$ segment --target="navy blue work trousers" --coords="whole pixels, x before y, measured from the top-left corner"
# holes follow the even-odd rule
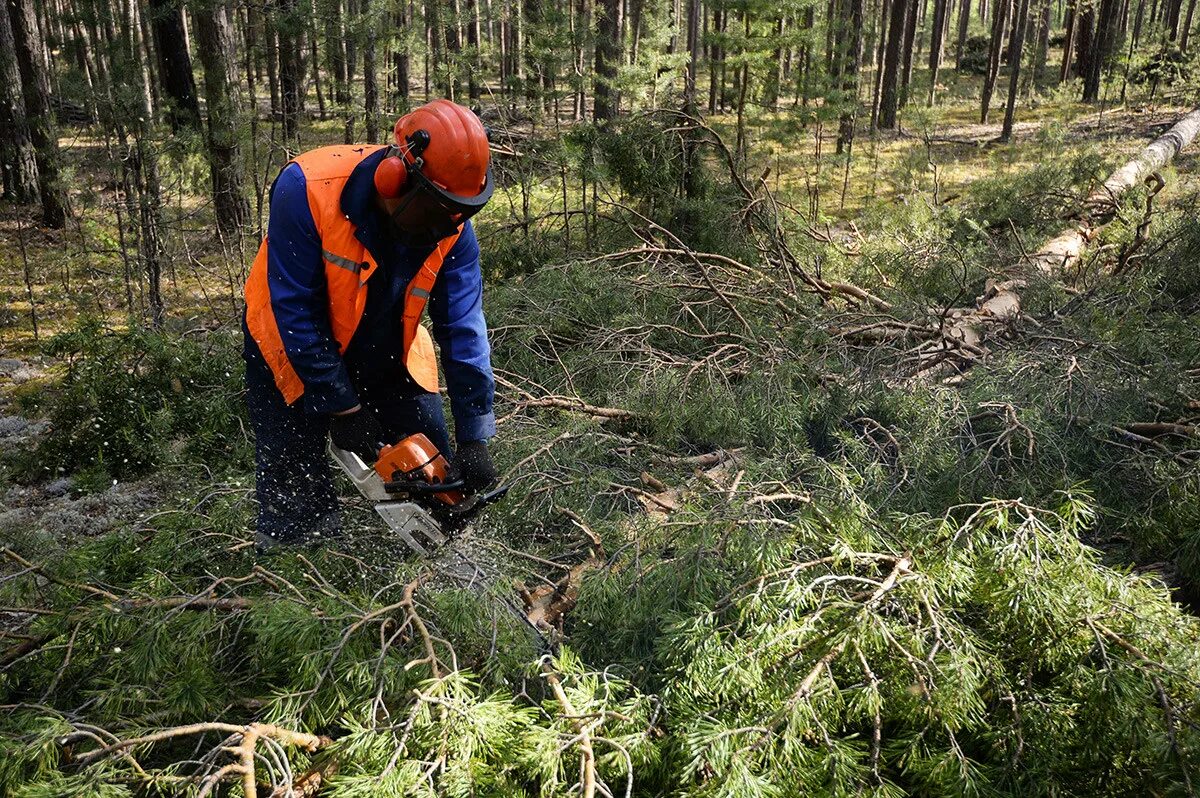
[[[287,406],[256,346],[248,342],[246,358],[247,400],[256,443],[256,495],[258,502],[257,530],[280,541],[297,540],[308,534],[332,535],[340,531],[340,516],[332,476],[331,460],[326,448],[331,416],[304,412],[302,401]],[[450,455],[449,434],[440,395],[426,392],[405,375],[386,384],[354,384],[363,408],[375,414],[391,441],[421,431],[446,455]]]

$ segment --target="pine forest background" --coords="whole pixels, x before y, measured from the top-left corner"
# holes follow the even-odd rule
[[[0,796],[40,796],[800,796],[1196,795],[1200,786],[1200,185],[1196,0],[777,0],[5,0],[0,35]],[[498,435],[491,447],[511,494],[430,560],[398,548],[348,484],[339,483],[351,536],[336,545],[255,558],[252,447],[241,384],[241,287],[267,221],[270,181],[292,155],[327,143],[386,142],[398,114],[443,95],[476,109],[490,130],[498,192],[477,220],[497,381]]]

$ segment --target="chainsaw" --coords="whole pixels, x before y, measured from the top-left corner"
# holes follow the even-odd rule
[[[396,443],[382,448],[375,463],[367,464],[356,454],[329,443],[330,454],[366,499],[370,501],[388,526],[413,550],[425,556],[429,555],[431,549],[443,545],[451,535],[460,530],[484,507],[497,501],[507,493],[508,487],[503,486],[486,493],[468,494],[461,479],[452,479],[449,461],[423,433],[408,435]]]

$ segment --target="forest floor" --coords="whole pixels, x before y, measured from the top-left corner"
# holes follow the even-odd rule
[[[987,342],[988,354],[946,381],[904,379],[918,344],[907,336],[856,340],[864,328],[918,330],[970,301],[1025,252],[1066,225],[1083,195],[1186,111],[1174,101],[1104,110],[1047,99],[1021,110],[1014,140],[998,145],[999,124],[979,125],[964,86],[931,110],[912,108],[901,133],[859,138],[852,159],[833,157],[835,123],[805,126],[795,112],[750,114],[748,181],[773,193],[780,227],[754,227],[772,196],[739,197],[712,154],[713,198],[668,207],[661,190],[669,159],[631,177],[614,158],[592,228],[567,234],[564,210],[589,199],[556,169],[555,141],[522,140],[549,153],[543,161],[497,158],[503,189],[478,220],[498,385],[496,459],[512,494],[428,561],[409,555],[342,481],[347,541],[266,561],[252,555],[253,474],[239,376],[240,285],[258,241],[213,239],[193,157],[170,145],[163,152],[173,258],[165,277],[166,335],[141,329],[145,300],[103,148],[79,138],[77,219],[61,233],[38,229],[28,208],[0,207],[0,468],[0,538],[6,541],[0,632],[9,637],[16,724],[44,723],[48,736],[117,733],[218,718],[265,720],[330,736],[348,797],[391,777],[397,795],[424,785],[423,769],[464,761],[459,787],[486,771],[474,758],[499,758],[518,784],[588,782],[587,761],[612,786],[638,775],[666,791],[658,762],[672,760],[697,783],[797,777],[788,757],[822,739],[832,763],[801,770],[806,786],[899,783],[911,794],[960,794],[973,777],[1021,795],[1088,784],[1095,793],[1186,782],[1200,747],[1182,720],[1196,717],[1200,627],[1176,602],[1197,596],[1200,503],[1194,430],[1199,408],[1194,277],[1172,267],[1196,248],[1200,163],[1195,147],[1180,156],[1154,206],[1152,244],[1133,250],[1146,199],[1138,194],[1094,245],[1089,270],[1127,253],[1140,265],[1121,282],[1082,279],[1077,286],[1030,280],[1020,315]],[[772,246],[825,280],[848,280],[887,297],[886,308],[807,292]],[[33,743],[18,750],[31,771],[55,767]],[[95,779],[141,777],[119,756]],[[307,129],[305,140],[337,139],[334,122]],[[737,120],[720,115],[709,122],[730,143]],[[574,753],[611,738],[610,754]]]

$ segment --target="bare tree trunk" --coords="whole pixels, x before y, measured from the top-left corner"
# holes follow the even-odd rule
[[[218,230],[224,235],[234,234],[249,221],[249,206],[244,193],[244,177],[238,135],[238,111],[234,89],[236,78],[233,57],[235,50],[233,30],[225,0],[214,0],[200,7],[193,7],[193,19],[199,55],[204,69],[204,84],[208,124],[207,138],[213,198]]]
[[[938,74],[941,63],[944,31],[948,14],[948,0],[935,0],[929,57],[930,81],[929,104],[932,105],[935,99]]]
[[[396,75],[395,80],[397,94],[395,104],[397,109],[407,111],[409,106],[411,71],[410,51],[411,47],[408,41],[401,41],[399,45],[393,54],[393,62]],[[414,14],[413,0],[401,0],[396,7],[395,17],[398,30],[408,31],[413,24]]]
[[[149,106],[149,74],[144,70],[135,68],[130,70],[140,75],[142,107],[131,115],[133,145],[130,155],[131,168],[136,183],[138,226],[138,248],[145,274],[151,325],[160,328],[166,313],[161,289],[162,269],[165,257],[165,244],[163,239],[162,200],[157,158],[152,139],[152,118]],[[137,42],[139,31],[133,3],[126,4],[123,29],[130,58],[138,59],[140,51]],[[137,67],[136,59],[129,66]]]
[[[914,45],[918,13],[925,0],[907,0],[908,11],[905,24],[902,57],[902,68],[899,101],[901,107],[905,106],[908,101],[914,58]]]
[[[1065,12],[1065,29],[1062,62],[1060,66],[1059,81],[1061,83],[1069,79],[1071,73],[1072,59],[1075,39],[1077,35],[1078,17],[1078,5],[1080,0],[1068,0]]]
[[[716,113],[717,108],[719,84],[719,62],[721,55],[720,45],[714,39],[708,46],[709,82],[709,94],[708,109],[709,113]],[[721,19],[722,9],[717,7],[713,9],[712,26],[713,31],[719,34],[722,30]]]
[[[618,112],[619,99],[615,85],[618,67],[621,62],[622,56],[620,45],[621,15],[621,0],[602,0],[598,12],[595,60],[594,119],[599,120],[614,119]]]
[[[748,138],[746,134],[745,113],[749,80],[749,58],[743,59],[743,61],[738,80],[738,98],[736,112],[736,141],[735,152],[740,158],[745,159],[748,153]],[[750,37],[751,19],[749,10],[745,9],[742,13],[745,41],[749,43]]]
[[[845,51],[841,59],[841,100],[844,106],[840,116],[836,152],[840,155],[853,145],[855,122],[858,111],[858,88],[863,46],[864,24],[864,15],[863,0],[847,0],[849,13],[846,23],[848,28],[844,43]]]
[[[890,4],[891,0],[881,0],[879,13],[878,33],[876,45],[875,68],[871,106],[871,114],[870,128],[873,133],[878,129],[885,56],[888,41],[889,19],[891,8]]]
[[[901,51],[904,41],[910,0],[891,0],[887,40],[880,94],[879,127],[885,129],[895,129],[899,104],[899,75],[902,57]]]
[[[315,89],[318,106],[318,114],[321,121],[326,120],[327,116],[326,96],[323,90],[320,66],[321,60],[321,54],[318,42],[316,20],[319,19],[315,0],[309,0],[309,12],[311,16],[311,24],[307,25],[309,58],[311,71],[311,78]],[[332,103],[332,94],[330,98]]]
[[[590,28],[590,21],[587,4],[587,0],[574,0],[574,8],[572,38],[572,42],[574,50],[574,79],[575,83],[573,116],[576,121],[583,121],[586,116],[586,85],[585,76],[587,67],[586,52],[586,45],[587,33]]]
[[[300,115],[303,105],[302,95],[304,84],[304,73],[302,61],[300,28],[301,23],[296,14],[297,5],[296,0],[279,0],[279,14],[277,21],[279,44],[279,77],[282,108],[282,132],[285,146],[292,155],[300,149],[299,130]]]
[[[685,113],[693,117],[698,114],[697,97],[697,79],[700,63],[701,49],[701,19],[704,15],[702,0],[689,0],[688,5],[687,34],[687,44],[689,55],[685,73],[683,105]],[[686,197],[693,198],[699,194],[700,186],[697,179],[696,158],[696,136],[686,135],[684,141],[684,159],[683,190]]]
[[[162,91],[167,99],[166,116],[173,132],[177,133],[184,129],[201,130],[200,113],[191,59],[186,44],[182,6],[175,0],[149,0],[149,20],[158,61],[157,70]]]
[[[1188,7],[1185,20],[1183,24],[1182,33],[1180,39],[1180,50],[1186,54],[1193,25],[1194,14],[1197,4],[1197,0],[1189,0]]]
[[[468,97],[473,104],[481,98],[481,82],[485,79],[481,56],[481,12],[479,6],[479,0],[467,0],[467,43],[469,51],[466,55],[468,75]]]
[[[958,26],[958,31],[955,52],[955,70],[961,70],[963,52],[969,28],[971,4],[971,0],[962,0]]]
[[[380,134],[379,119],[380,115],[376,63],[376,26],[373,22],[370,0],[362,0],[361,12],[367,24],[363,49],[364,112],[367,142],[373,144],[380,142]]]
[[[1096,26],[1090,42],[1089,53],[1084,78],[1083,102],[1097,102],[1104,68],[1110,54],[1115,24],[1116,0],[1101,0],[1096,16]]]
[[[1039,0],[1037,23],[1037,34],[1031,81],[1031,85],[1036,86],[1043,78],[1048,60],[1048,56],[1051,20],[1050,0]]]
[[[7,8],[0,15],[0,171],[3,177],[4,197],[19,203],[32,202],[39,198],[37,162],[23,96],[22,83],[12,25]]]
[[[987,124],[990,109],[990,102],[998,77],[1000,67],[1002,47],[1011,0],[995,0],[995,5],[989,50],[989,60],[982,91],[981,112],[981,123]]]
[[[1028,17],[1029,0],[1017,0],[1017,7],[1015,11],[1013,32],[1011,37],[1008,57],[1010,72],[1009,90],[1004,120],[1000,140],[1007,142],[1011,137],[1013,126],[1016,100],[1019,89],[1019,77]]]
[[[6,0],[25,105],[25,111],[38,174],[38,190],[42,208],[43,221],[49,228],[63,228],[69,215],[68,199],[60,178],[60,156],[50,100],[49,82],[42,50],[44,45],[39,32],[33,0]]]

